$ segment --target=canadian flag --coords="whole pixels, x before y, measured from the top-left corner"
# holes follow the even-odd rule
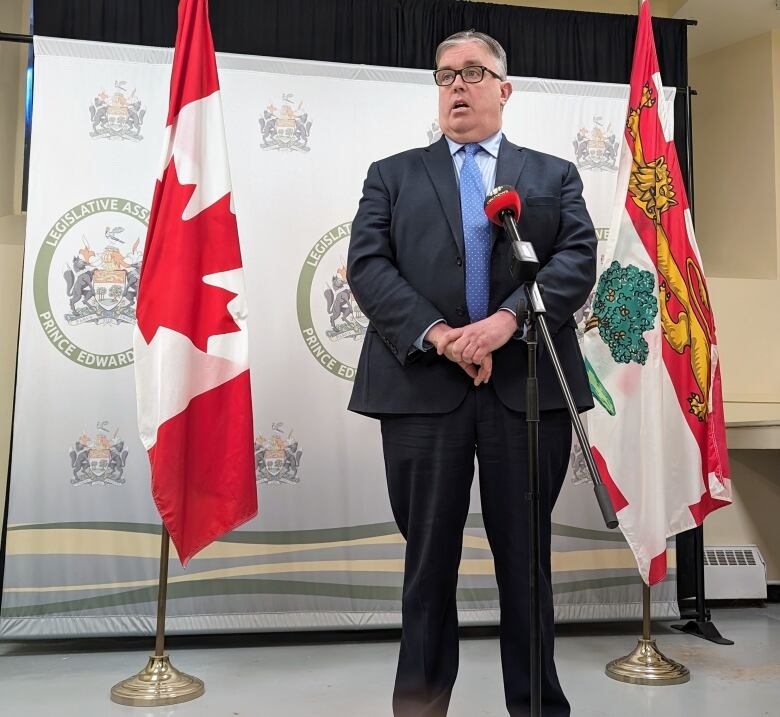
[[[170,87],[170,98],[161,174],[156,183],[140,278],[134,346],[139,432],[150,459],[153,498],[183,564],[214,540],[257,515],[257,509],[244,278],[232,195],[216,61],[208,17],[207,0],[180,0],[178,11],[178,27]]]
[[[654,42],[648,1],[642,0],[631,76],[629,107],[622,145],[615,214],[603,255],[584,338],[586,368],[597,407],[587,416],[591,450],[609,491],[622,530],[636,558],[642,578],[649,586],[663,580],[667,573],[666,538],[699,525],[710,512],[732,502],[715,323],[671,129],[672,108],[665,99]]]

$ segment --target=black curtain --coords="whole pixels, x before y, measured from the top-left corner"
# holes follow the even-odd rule
[[[552,10],[451,0],[211,0],[209,12],[217,51],[316,60],[432,69],[435,46],[448,35],[463,29],[474,28],[494,36],[507,50],[510,74],[575,80],[628,83],[636,29],[637,16]],[[36,34],[88,40],[172,47],[176,31],[176,0],[34,0],[34,26]],[[687,30],[685,21],[657,18],[653,22],[661,72],[667,86],[687,86]]]
[[[539,9],[454,0],[212,0],[209,10],[216,51],[336,62],[433,69],[435,48],[442,39],[459,30],[474,28],[494,36],[507,50],[509,74],[584,81],[628,83],[637,23],[637,16]],[[172,47],[176,36],[177,0],[34,0],[34,34],[86,40]],[[683,89],[688,83],[687,56],[687,23],[682,20],[656,18],[652,22],[664,85]],[[686,142],[688,129],[683,92],[679,93],[675,108],[675,136],[683,177],[688,181]]]
[[[212,0],[209,10],[216,51],[349,63],[433,69],[435,49],[440,41],[454,32],[471,28],[487,32],[506,48],[510,75],[628,84],[637,26],[637,16],[552,10],[453,0]],[[34,34],[85,40],[171,47],[176,39],[177,0],[34,0]],[[653,26],[662,77],[666,86],[684,88],[688,85],[687,48],[687,22],[680,20],[654,18]],[[678,597],[695,595],[693,543],[688,533],[678,539]],[[675,139],[682,172],[690,193],[687,150],[688,124],[685,93],[678,92],[675,108]]]

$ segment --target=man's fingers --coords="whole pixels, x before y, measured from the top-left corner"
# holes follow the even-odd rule
[[[464,371],[473,379],[476,379],[478,372],[478,367],[473,364],[461,362],[458,363]]]
[[[485,347],[478,346],[475,349],[471,357],[471,361],[477,365],[481,365],[486,356],[490,353]]]
[[[444,333],[438,341],[436,346],[438,355],[442,355],[445,354],[450,345],[458,339],[459,339],[463,332],[463,327],[450,329]]]
[[[448,352],[449,354],[455,362],[472,363],[463,359],[462,352],[465,346],[460,343],[462,339],[459,339],[448,347]]]
[[[456,361],[461,361],[471,363],[473,363],[472,359],[473,353],[478,346],[468,334],[466,334],[459,337],[451,346],[452,353]]]
[[[470,362],[475,364],[479,364],[484,356],[487,352],[483,350],[480,344],[475,342],[471,342],[466,346],[461,355],[462,360]],[[479,358],[477,354],[481,354]]]
[[[479,367],[477,378],[475,380],[475,385],[479,385],[482,383],[487,383],[492,375],[492,354],[487,354],[483,359]]]

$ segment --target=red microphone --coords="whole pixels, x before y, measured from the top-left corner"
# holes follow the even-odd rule
[[[495,224],[503,227],[503,218],[502,216],[504,212],[511,214],[515,221],[519,220],[521,212],[521,202],[520,197],[516,190],[509,186],[502,185],[495,188],[488,193],[484,203],[484,210],[489,220]]]
[[[539,269],[539,262],[532,244],[522,240],[517,225],[521,211],[521,202],[519,194],[513,187],[502,185],[495,188],[488,193],[484,203],[484,211],[491,222],[503,227],[511,243],[513,255],[510,266],[510,271],[513,277],[520,282],[534,282]]]

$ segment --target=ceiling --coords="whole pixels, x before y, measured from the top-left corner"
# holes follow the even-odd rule
[[[650,0],[652,12],[655,16],[696,19],[699,24],[689,29],[689,56],[694,57],[767,32],[772,29],[780,29],[780,12],[777,8],[780,0]],[[584,11],[629,14],[636,14],[639,0],[486,0],[506,4]]]
[[[761,34],[773,29],[780,29],[780,12],[777,8],[777,0],[687,0],[673,16],[677,18],[690,18],[698,20],[698,25],[689,29],[689,56],[694,57]]]

